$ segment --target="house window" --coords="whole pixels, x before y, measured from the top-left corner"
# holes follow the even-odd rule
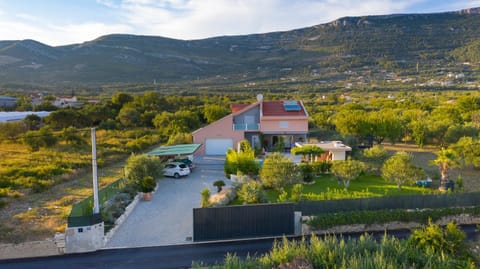
[[[289,126],[288,121],[280,121],[279,123],[279,127],[282,128],[288,128]]]

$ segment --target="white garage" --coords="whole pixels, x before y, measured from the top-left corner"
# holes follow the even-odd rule
[[[233,148],[233,140],[231,139],[206,139],[205,144],[205,154],[208,155],[226,155],[226,153],[229,148]]]

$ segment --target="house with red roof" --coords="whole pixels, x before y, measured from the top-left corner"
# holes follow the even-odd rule
[[[193,132],[193,143],[203,144],[198,150],[196,154],[211,155],[225,155],[228,148],[236,148],[241,140],[246,139],[254,147],[262,148],[268,151],[272,151],[275,146],[282,145],[286,151],[295,146],[295,142],[305,142],[307,137],[308,129],[308,114],[302,102],[294,100],[288,101],[264,101],[262,96],[258,94],[256,103],[248,104],[231,104],[232,113],[219,120],[208,125]]]

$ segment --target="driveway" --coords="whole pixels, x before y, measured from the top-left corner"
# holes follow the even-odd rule
[[[165,178],[158,181],[159,186],[157,190],[153,195],[151,201],[140,201],[136,207],[130,215],[120,227],[106,245],[106,248],[155,246],[191,243],[191,239],[193,235],[193,208],[199,207],[201,198],[200,191],[208,187],[212,193],[216,193],[216,187],[212,186],[214,181],[223,179],[228,186],[231,182],[224,177],[223,166],[225,159],[223,156],[200,156],[195,159],[196,167],[190,175],[179,179],[169,178]]]

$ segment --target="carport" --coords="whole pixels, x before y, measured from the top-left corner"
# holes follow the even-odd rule
[[[180,145],[164,146],[160,146],[147,153],[147,155],[154,156],[159,156],[168,158],[173,157],[190,156],[192,155],[200,148],[201,144],[178,144]]]

